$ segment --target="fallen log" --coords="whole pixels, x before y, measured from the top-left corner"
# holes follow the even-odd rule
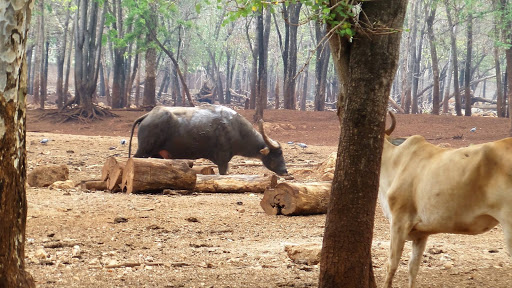
[[[263,193],[267,188],[276,186],[278,177],[275,175],[268,176],[252,175],[200,175],[198,174],[195,188],[194,190],[198,192],[211,193],[242,193],[246,192],[259,193]]]
[[[148,191],[157,191],[165,189],[175,189],[179,190],[183,189],[187,190],[194,189],[196,181],[196,173],[190,168],[190,161],[182,160],[173,160],[150,158],[131,158],[127,160],[122,176],[121,187],[123,192],[130,193]]]
[[[86,181],[81,181],[81,182],[80,186],[82,190],[92,190],[101,191],[110,190],[108,189],[107,188],[107,183],[106,181],[98,180],[84,180]]]
[[[276,187],[265,190],[263,198],[259,204],[268,215],[277,215],[281,214],[289,216],[294,215],[299,215],[322,214],[326,213],[331,189],[331,182],[299,183],[279,183]]]

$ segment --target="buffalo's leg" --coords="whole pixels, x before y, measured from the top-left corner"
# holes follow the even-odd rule
[[[418,238],[413,240],[411,258],[410,256],[409,265],[409,287],[411,288],[415,287],[415,281],[420,265],[424,250],[425,250],[426,245],[428,237],[429,236],[423,236],[425,237]]]

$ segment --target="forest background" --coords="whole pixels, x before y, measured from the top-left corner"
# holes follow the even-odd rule
[[[165,105],[187,105],[199,101],[246,105],[261,115],[264,108],[277,108],[321,111],[334,107],[340,87],[337,79],[327,41],[332,35],[321,21],[324,14],[310,5],[295,3],[259,6],[241,10],[236,1],[144,1],[124,0],[79,2],[89,7],[77,7],[73,0],[41,0],[36,2],[27,51],[29,74],[29,101],[33,107],[81,107],[67,115],[71,118],[92,118],[105,113],[94,104],[100,102],[113,108]],[[509,6],[506,0],[486,1],[414,0],[409,3],[401,41],[399,68],[395,76],[390,101],[395,110],[404,113],[446,113],[471,115],[471,106],[478,102],[490,104],[482,108],[499,117],[508,116],[506,55],[512,55],[507,41],[511,38],[508,17]],[[347,21],[343,29],[349,38],[354,28]],[[96,31],[92,36],[86,31]],[[357,5],[352,10],[357,13]]]

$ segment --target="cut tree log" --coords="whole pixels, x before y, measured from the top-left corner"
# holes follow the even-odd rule
[[[107,187],[107,183],[106,181],[98,180],[84,180],[86,181],[81,181],[80,187],[84,190],[90,190],[103,191],[108,190]]]
[[[194,189],[196,181],[196,173],[190,168],[190,161],[184,160],[173,160],[150,158],[129,158],[124,168],[121,185],[122,191],[129,193],[148,191],[157,191],[165,189],[174,189],[181,190]]]
[[[260,204],[264,211],[269,215],[277,215],[281,214],[289,216],[295,215],[326,214],[331,188],[331,182],[314,182],[312,183],[280,183],[275,188],[267,189],[264,193],[263,199],[261,200]]]
[[[117,159],[114,157],[108,157],[102,169],[102,175],[101,180],[106,181],[106,186],[108,190],[115,191],[120,190],[119,184],[121,184],[123,173],[123,171],[127,161],[126,159]]]
[[[194,190],[198,192],[211,193],[242,193],[246,192],[259,193],[263,193],[267,188],[276,186],[278,177],[275,175],[268,176],[252,175],[199,175],[198,173],[196,185]]]

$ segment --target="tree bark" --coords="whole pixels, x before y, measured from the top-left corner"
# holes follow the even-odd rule
[[[267,105],[268,83],[268,45],[270,33],[270,26],[271,20],[270,7],[265,8],[267,9],[261,11],[261,15],[257,16],[258,22],[257,28],[258,34],[258,47],[260,47],[259,51],[258,60],[258,71],[257,94],[257,102],[255,114],[253,118],[254,122],[256,122],[263,118],[264,108],[265,110]]]
[[[260,203],[260,205],[268,215],[284,215],[288,216],[297,215],[301,215],[322,214],[326,213],[330,196],[332,183],[330,182],[315,182],[313,183],[281,183],[272,188],[265,190],[264,195]]]
[[[143,106],[146,107],[152,107],[156,106],[156,48],[149,48],[146,52],[146,75],[144,87]],[[150,37],[148,35],[148,44],[149,42]]]
[[[26,188],[26,169],[27,165],[26,156],[26,98],[27,78],[26,51],[32,4],[31,0],[21,1],[7,0],[0,12],[0,21],[5,29],[0,29],[0,64],[3,83],[0,87],[0,140],[2,144],[0,148],[0,275],[0,287],[11,287],[16,288],[35,287],[34,281],[30,274],[25,271],[25,236],[27,211]]]
[[[334,33],[330,39],[331,51],[340,82],[343,86],[338,96],[338,114],[341,124],[338,151],[338,156],[327,214],[321,261],[319,287],[376,287],[372,267],[371,248],[375,210],[379,185],[379,177],[383,139],[384,123],[389,95],[397,66],[401,33],[372,33],[376,31],[365,30],[357,32],[360,37],[348,38]],[[358,21],[364,21],[363,25],[384,31],[399,31],[402,27],[408,1],[369,1],[360,3],[366,17],[360,17]],[[332,0],[329,5],[336,5],[337,1]],[[378,27],[373,24],[379,23]]]

